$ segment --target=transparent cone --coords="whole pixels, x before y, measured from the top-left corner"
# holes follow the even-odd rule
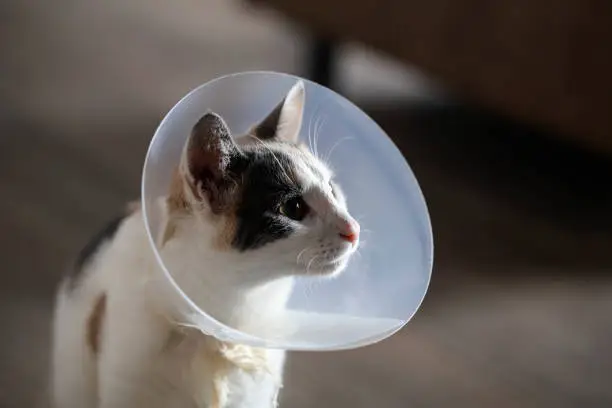
[[[420,305],[428,288],[433,261],[432,233],[426,204],[414,175],[400,152],[377,124],[349,101],[328,89],[305,80],[306,102],[300,137],[316,154],[330,165],[345,193],[351,214],[361,223],[362,243],[344,271],[332,279],[312,276],[295,278],[287,306],[267,325],[232,327],[223,322],[191,296],[189,285],[180,286],[171,265],[159,249],[159,237],[163,223],[163,207],[158,204],[168,193],[173,175],[192,127],[205,112],[212,111],[222,116],[234,134],[241,134],[268,114],[300,78],[284,74],[267,72],[248,72],[223,77],[212,81],[196,89],[182,99],[165,117],[152,139],[145,162],[142,181],[142,199],[146,225],[152,247],[168,285],[189,324],[221,340],[254,346],[295,350],[330,350],[360,347],[377,342],[393,334],[409,321]]]

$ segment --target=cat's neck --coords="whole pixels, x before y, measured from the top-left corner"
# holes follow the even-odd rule
[[[203,311],[217,320],[231,327],[248,332],[257,332],[276,325],[279,317],[284,310],[291,291],[293,282],[289,272],[285,274],[276,271],[269,273],[269,279],[256,281],[251,278],[255,276],[265,276],[260,270],[254,271],[257,265],[242,263],[238,257],[230,251],[216,250],[205,244],[207,236],[214,234],[214,228],[207,232],[207,225],[191,226],[181,229],[182,235],[166,243],[161,252],[162,258],[171,275],[183,292]],[[180,311],[189,310],[185,307],[187,302],[174,294],[174,308]],[[168,287],[170,282],[165,282]]]

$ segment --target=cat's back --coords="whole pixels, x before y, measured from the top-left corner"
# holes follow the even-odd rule
[[[139,206],[131,203],[125,210],[112,217],[94,233],[91,237],[81,248],[62,280],[58,289],[57,297],[70,297],[77,298],[82,297],[84,292],[104,290],[103,286],[109,285],[114,280],[128,281],[144,273],[149,273],[151,268],[151,252],[143,221],[143,216]]]
[[[125,279],[134,279],[139,272],[138,259],[145,259],[137,256],[126,257],[124,251],[134,253],[146,249],[146,235],[142,230],[139,209],[132,207],[110,219],[103,227],[99,229],[83,247],[62,279],[56,293],[52,332],[52,370],[51,375],[53,402],[56,407],[78,407],[95,406],[97,359],[100,352],[103,327],[107,312],[108,295],[113,286],[120,284],[117,280],[121,275]]]

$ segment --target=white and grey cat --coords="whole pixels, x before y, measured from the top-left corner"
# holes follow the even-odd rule
[[[330,169],[297,140],[302,121],[305,94],[304,85],[300,80],[268,116],[245,135],[234,138],[221,117],[208,112],[194,125],[169,192],[162,202],[166,220],[160,242],[162,255],[170,264],[179,285],[190,288],[189,294],[196,302],[218,319],[239,328],[262,323],[284,308],[293,277],[301,275],[332,276],[340,272],[357,247],[359,239],[359,225],[348,213],[344,196],[333,180]],[[57,296],[54,325],[52,359],[52,397],[55,408],[200,408],[267,408],[275,406],[283,374],[284,352],[223,343],[195,329],[182,327],[186,318],[164,289],[167,285],[156,261],[148,240],[141,210],[133,205],[128,212],[111,223],[82,252],[71,274],[62,283]]]

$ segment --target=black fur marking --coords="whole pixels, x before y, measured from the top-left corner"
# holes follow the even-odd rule
[[[82,248],[77,257],[73,268],[69,276],[70,281],[70,285],[72,288],[76,287],[87,266],[96,254],[101,246],[106,242],[112,239],[126,217],[127,215],[123,214],[114,218],[104,226],[101,230],[97,232],[87,244]]]
[[[242,191],[236,214],[237,218],[237,229],[232,245],[242,251],[255,249],[288,236],[294,231],[291,222],[279,213],[279,206],[290,198],[297,196],[301,193],[299,186],[294,181],[290,180],[292,164],[290,158],[279,152],[272,154],[269,150],[255,149],[253,151],[245,152],[249,163],[244,173]]]

